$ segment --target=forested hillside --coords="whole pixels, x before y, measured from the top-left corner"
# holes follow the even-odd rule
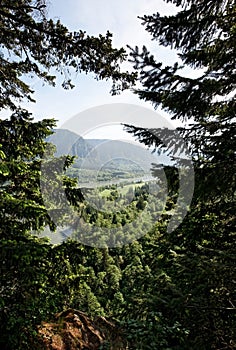
[[[11,116],[0,119],[0,230],[1,237],[0,336],[0,348],[4,350],[53,349],[49,344],[53,337],[47,325],[68,340],[59,349],[98,349],[219,350],[236,348],[236,333],[235,156],[235,59],[236,28],[235,23],[236,6],[232,1],[210,0],[171,0],[178,10],[177,15],[169,16],[143,14],[142,23],[157,44],[177,50],[183,66],[201,70],[197,78],[186,73],[178,63],[166,67],[145,48],[129,48],[130,52],[112,47],[112,34],[89,36],[84,31],[70,32],[61,22],[48,19],[45,0],[2,0],[0,6],[1,48],[0,63],[0,108]],[[115,185],[99,189],[93,194],[102,196],[104,203],[121,205],[122,209],[115,214],[96,210],[85,202],[83,192],[76,177],[70,176],[74,157],[67,155],[54,157],[55,148],[46,141],[56,127],[55,119],[36,121],[31,113],[19,106],[26,99],[33,99],[33,93],[23,76],[33,73],[46,83],[55,84],[55,69],[63,74],[68,67],[77,72],[93,73],[97,79],[111,79],[113,93],[131,88],[140,98],[164,109],[175,119],[182,121],[182,127],[175,130],[138,128],[126,124],[126,130],[139,138],[140,142],[165,154],[171,149],[172,165],[155,165],[152,172],[160,187],[160,201],[152,197],[146,183],[123,186],[120,197]],[[63,191],[72,208],[92,231],[84,230],[83,222],[76,226],[77,236],[55,245],[37,235],[46,228],[54,232],[60,223],[67,223],[71,220],[59,197],[56,208],[49,200],[49,211],[42,193],[43,186],[52,185],[56,192]],[[180,134],[187,145],[193,161],[195,176],[195,188],[188,214],[173,232],[167,229],[179,196],[184,207],[179,178],[180,168],[188,172],[189,165],[179,151]],[[104,240],[98,248],[94,242],[99,241],[95,227],[101,232],[123,232],[127,222],[132,224],[127,241],[119,234],[117,247]],[[134,66],[132,72],[123,72],[120,67],[128,55]],[[167,182],[167,199],[162,193],[161,168]],[[90,235],[92,245],[80,243],[79,234]],[[65,75],[64,88],[73,88],[73,76]],[[66,317],[67,333],[63,329],[62,315]],[[77,332],[69,330],[76,322]],[[43,330],[48,342],[42,342]],[[105,332],[104,322],[109,329],[109,335]],[[158,219],[149,227],[158,212]],[[70,314],[77,309],[77,318]],[[163,145],[163,132],[167,142]],[[47,195],[52,199],[55,191]],[[182,215],[181,205],[177,212]],[[43,167],[51,172],[42,172]],[[58,221],[53,221],[53,212]],[[148,204],[151,209],[145,213]],[[69,342],[72,337],[75,345]]]
[[[70,131],[61,129],[57,129],[46,141],[53,143],[56,147],[55,156],[70,155],[76,157],[74,161],[74,167],[85,169],[93,169],[97,170],[101,168],[105,165],[108,168],[112,168],[111,162],[116,159],[122,161],[126,160],[132,162],[144,172],[150,173],[150,168],[154,162],[159,163],[161,159],[157,154],[153,154],[148,150],[137,144],[133,144],[129,142],[107,139],[86,139]],[[119,171],[119,164],[117,169]],[[129,167],[127,166],[127,171]]]

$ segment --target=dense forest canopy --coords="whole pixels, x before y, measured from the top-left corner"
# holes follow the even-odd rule
[[[81,31],[72,33],[59,21],[55,22],[47,17],[46,1],[35,0],[7,1],[1,0],[0,5],[1,49],[0,64],[1,109],[13,110],[9,119],[0,119],[0,203],[1,265],[0,312],[1,350],[30,349],[37,339],[37,325],[52,318],[55,313],[70,308],[79,309],[93,317],[100,315],[112,318],[121,330],[128,349],[193,350],[232,349],[236,348],[235,195],[235,40],[236,33],[235,20],[236,6],[232,1],[180,0],[167,1],[176,5],[178,14],[170,16],[144,14],[141,21],[157,44],[176,49],[184,67],[202,68],[198,78],[185,75],[178,63],[165,67],[144,47],[131,49],[130,58],[134,65],[134,73],[122,72],[119,65],[128,57],[125,50],[112,48],[111,35],[92,37]],[[54,181],[54,187],[62,185],[72,206],[79,209],[87,222],[100,228],[120,227],[144,210],[147,200],[147,186],[143,184],[127,190],[128,195],[135,197],[127,210],[111,217],[95,214],[93,208],[84,205],[79,185],[75,179],[61,174],[61,170],[70,167],[74,157],[52,158],[54,148],[45,141],[56,125],[55,120],[46,119],[36,122],[30,113],[19,106],[23,98],[33,100],[33,94],[25,78],[34,75],[54,86],[56,70],[65,75],[64,88],[72,88],[73,69],[79,72],[93,73],[97,79],[112,79],[112,93],[132,87],[138,77],[140,83],[135,92],[142,99],[161,107],[183,123],[183,127],[168,132],[170,143],[177,142],[180,135],[189,148],[193,160],[195,173],[195,191],[189,211],[183,222],[172,233],[167,230],[172,211],[179,196],[179,158],[174,166],[164,168],[168,184],[168,196],[159,218],[148,231],[148,215],[133,225],[131,233],[147,230],[146,234],[140,239],[115,249],[89,247],[72,240],[53,246],[35,234],[48,225],[53,230],[55,226],[45,207],[40,186],[41,167],[43,163],[52,169],[53,178],[44,178],[45,183]],[[161,143],[163,129],[150,130],[126,125],[127,130],[135,135],[145,144],[165,151],[168,146]],[[106,201],[114,201],[117,197],[117,188],[101,188]],[[153,200],[150,216],[160,210],[160,202]],[[154,166],[153,172],[158,178],[160,167]],[[59,205],[60,216],[66,215]],[[44,154],[47,146],[48,159]]]

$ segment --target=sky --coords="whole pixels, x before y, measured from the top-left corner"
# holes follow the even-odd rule
[[[165,64],[171,64],[178,59],[176,53],[168,49],[158,46],[157,42],[151,40],[150,36],[141,24],[141,20],[136,17],[146,14],[152,14],[158,12],[162,14],[169,15],[176,13],[176,7],[161,0],[121,0],[117,1],[105,0],[51,0],[49,3],[48,15],[55,20],[60,19],[62,23],[68,27],[71,31],[84,30],[90,35],[105,34],[107,30],[113,33],[113,45],[118,48],[124,47],[128,44],[132,47],[138,45],[139,47],[146,46],[154,53],[157,58]],[[147,108],[153,110],[151,104],[140,100],[133,92],[126,91],[117,96],[110,96],[111,82],[97,81],[91,75],[80,74],[73,76],[76,87],[71,90],[65,90],[59,85],[55,88],[45,85],[43,86],[41,81],[36,78],[31,81],[31,86],[35,91],[34,96],[37,102],[35,104],[27,103],[26,106],[34,115],[36,119],[49,118],[55,118],[58,122],[58,127],[62,127],[70,118],[75,116],[79,113],[91,108],[105,104],[116,103],[122,103],[139,105]],[[170,117],[162,111],[157,111],[161,114],[170,120]]]

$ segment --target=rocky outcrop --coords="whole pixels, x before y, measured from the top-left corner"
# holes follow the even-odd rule
[[[118,350],[125,349],[125,346],[121,336],[120,331],[114,324],[103,317],[99,317],[92,321],[87,315],[80,311],[72,309],[67,310],[55,315],[53,322],[43,322],[38,328],[38,336],[41,349],[46,350],[97,350],[102,348],[100,347],[109,341],[109,349]]]

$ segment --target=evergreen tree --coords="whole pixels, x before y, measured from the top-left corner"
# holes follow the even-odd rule
[[[218,194],[222,197],[223,192],[227,191],[227,196],[233,196],[235,187],[231,185],[235,183],[235,123],[234,119],[235,103],[234,93],[235,87],[235,5],[230,1],[172,1],[172,2],[183,9],[173,16],[162,16],[158,13],[152,16],[141,17],[147,30],[160,45],[176,49],[183,64],[175,63],[171,66],[163,67],[162,62],[157,62],[152,54],[144,46],[141,53],[137,46],[131,53],[134,66],[140,73],[140,80],[143,87],[135,91],[141,98],[152,103],[156,107],[160,106],[172,115],[172,119],[178,119],[186,123],[185,127],[179,128],[176,133],[165,130],[150,130],[131,128],[133,132],[148,145],[160,146],[163,134],[167,143],[167,147],[175,142],[181,147],[178,134],[183,136],[185,141],[191,149],[191,154],[198,169],[207,169],[209,181],[203,186],[216,194],[217,188],[221,188]],[[202,68],[197,78],[193,78],[180,70],[187,66],[196,69]]]
[[[143,243],[148,261],[147,265],[152,267],[152,278],[142,280],[148,296],[142,301],[143,312],[151,313],[154,309],[159,312],[166,328],[173,331],[169,338],[163,333],[164,344],[161,348],[161,339],[156,339],[156,348],[187,349],[233,349],[236,345],[236,338],[235,251],[235,98],[235,21],[236,7],[232,1],[193,1],[171,0],[181,10],[174,16],[162,16],[158,13],[151,16],[143,16],[142,20],[147,30],[160,45],[176,49],[182,62],[165,67],[144,47],[141,51],[136,47],[131,53],[134,66],[140,73],[139,77],[142,87],[134,92],[143,100],[152,102],[155,107],[160,106],[172,115],[172,119],[178,119],[186,125],[173,131],[165,129],[149,129],[127,126],[127,130],[135,135],[146,145],[161,148],[164,152],[169,148],[177,165],[184,162],[179,153],[183,139],[188,146],[194,163],[195,173],[195,191],[189,214],[175,232],[168,234],[165,230],[165,219],[155,228],[153,238],[149,235]],[[177,194],[176,172],[173,172],[173,177],[169,176],[168,181],[172,194]],[[196,78],[182,69],[188,66],[193,69],[200,69]]]
[[[37,232],[48,224],[51,229],[55,229],[55,223],[49,214],[42,197],[41,189],[42,183],[54,181],[54,185],[64,191],[70,203],[75,206],[82,198],[80,191],[76,186],[76,181],[60,174],[73,162],[73,158],[52,159],[53,148],[44,141],[49,136],[55,126],[55,120],[49,119],[35,122],[31,114],[18,105],[24,99],[33,101],[33,93],[28,82],[31,77],[36,76],[45,82],[54,86],[56,82],[56,74],[64,74],[63,89],[73,88],[71,72],[93,73],[96,79],[109,79],[113,80],[112,93],[114,94],[132,85],[136,76],[120,70],[120,63],[126,59],[125,49],[113,49],[111,40],[112,36],[109,32],[104,36],[92,37],[81,31],[71,32],[59,21],[54,21],[47,17],[46,0],[2,0],[0,8],[0,42],[1,46],[0,63],[0,108],[13,112],[9,119],[0,119],[0,195],[1,275],[0,300],[1,334],[0,345],[1,349],[32,349],[30,341],[35,333],[35,325],[48,318],[54,313],[74,302],[74,305],[79,306],[77,302],[88,311],[94,312],[101,308],[89,285],[89,276],[95,279],[92,269],[72,266],[63,246],[57,249],[52,247],[42,239],[32,236],[32,231]],[[42,175],[42,166],[50,167],[49,177]],[[64,216],[63,203],[59,203],[58,216]],[[75,254],[82,251],[75,245],[73,252]],[[80,298],[73,298],[76,288]]]
[[[71,73],[73,69],[77,72],[94,73],[97,79],[105,79],[112,78],[113,81],[112,92],[115,93],[128,87],[134,80],[135,76],[120,71],[119,64],[126,59],[126,54],[124,49],[116,49],[112,48],[112,35],[109,31],[105,36],[99,35],[98,37],[88,36],[85,31],[70,32],[59,20],[55,21],[47,17],[47,7],[46,0],[3,0],[1,2],[0,15],[1,23],[0,25],[1,33],[0,78],[1,93],[0,108],[10,107],[15,110],[17,101],[26,98],[33,101],[32,92],[33,92],[25,80],[25,76],[31,77],[35,75],[47,83],[55,86],[55,72],[57,71],[65,76],[62,85],[65,89],[72,88]]]

